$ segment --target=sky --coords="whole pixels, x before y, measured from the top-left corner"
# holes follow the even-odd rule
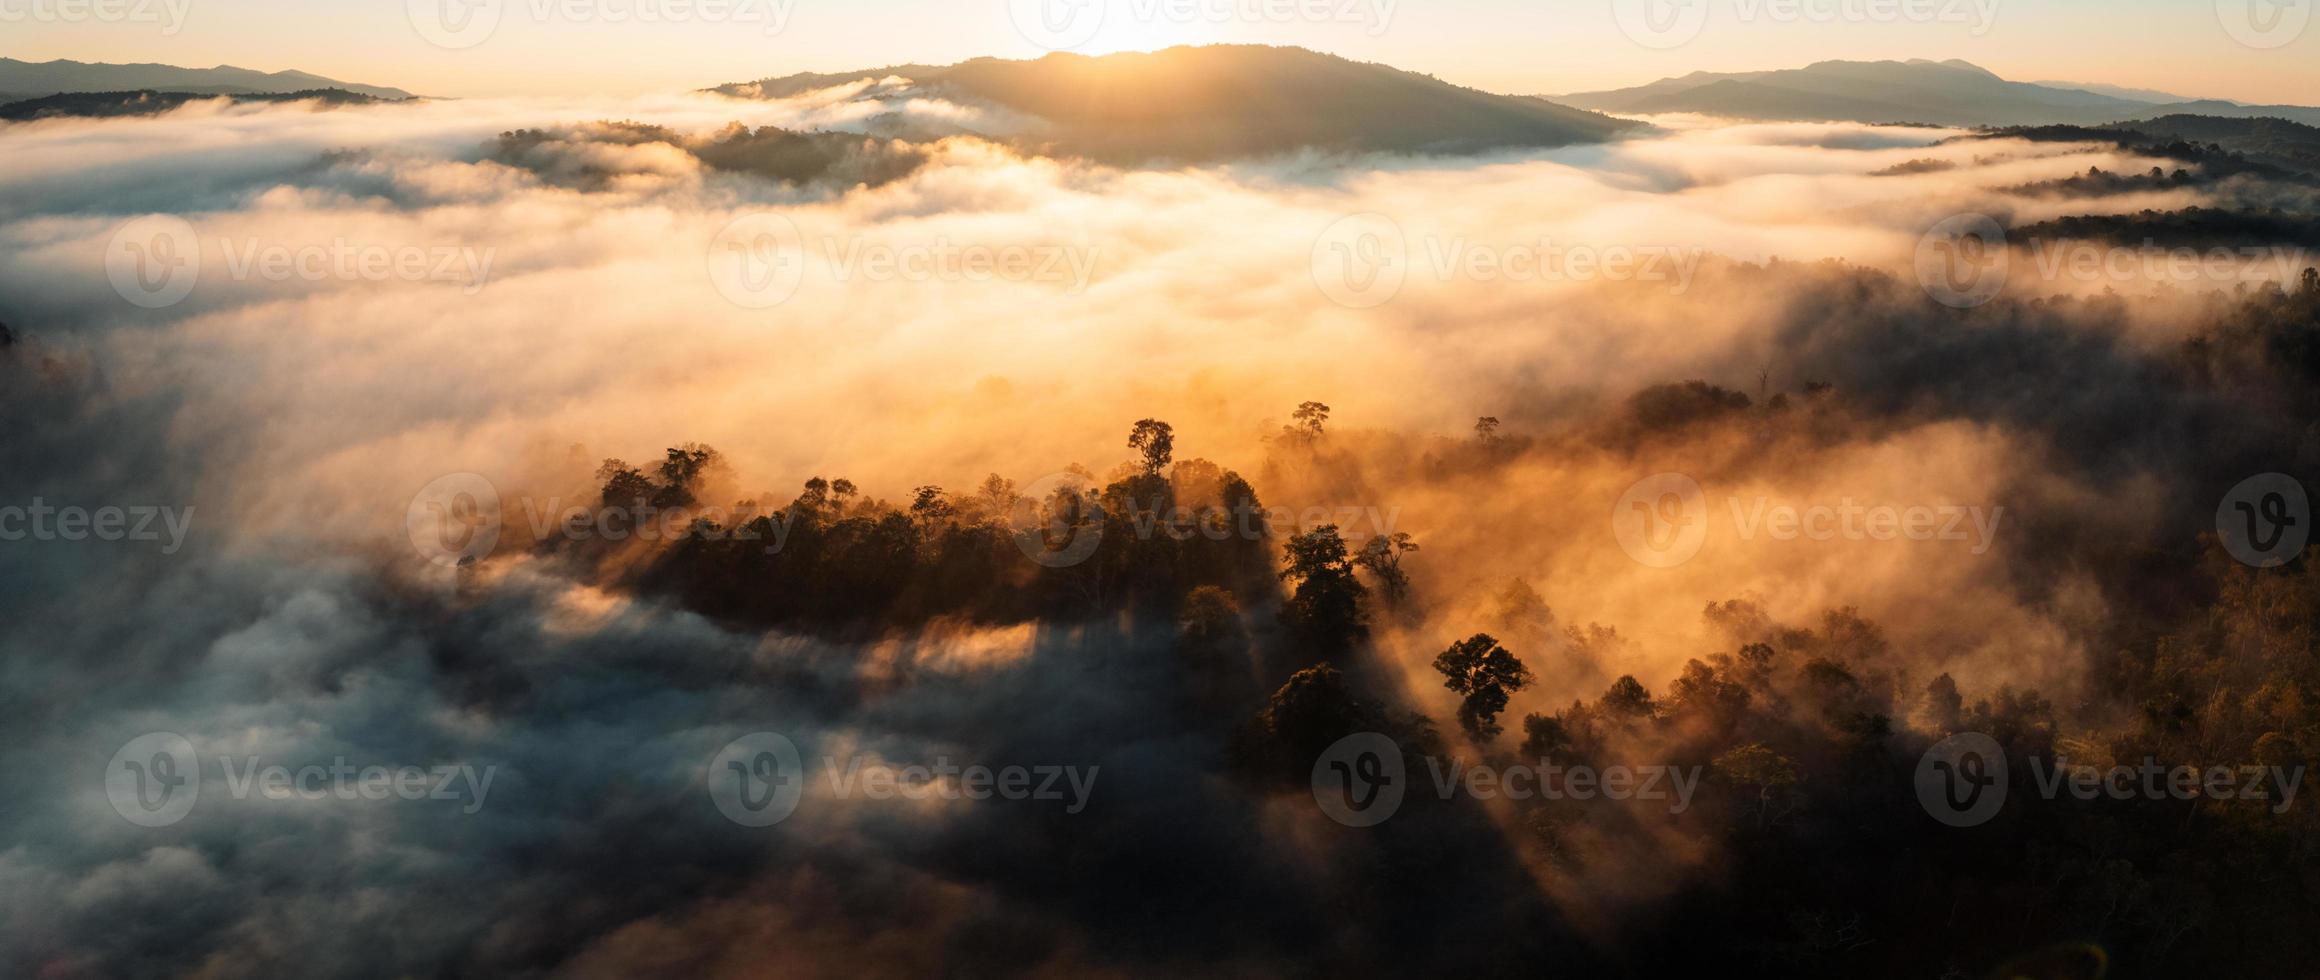
[[[2311,27],[2313,0],[1432,0],[481,0],[0,0],[0,55],[35,61],[54,59],[305,70],[350,82],[396,86],[431,96],[628,95],[696,88],[799,71],[839,71],[913,62],[947,63],[978,56],[1035,57],[1058,45],[1088,53],[1219,42],[1291,44],[1414,70],[1495,92],[1545,94],[1622,87],[1695,70],[1726,71],[1792,67],[1823,59],[1963,58],[2016,80],[2063,80],[2157,88],[2184,95],[2272,103],[2320,103],[2320,28]],[[1674,25],[1664,34],[1622,25]],[[1064,35],[1045,33],[1042,23],[1066,24]]]

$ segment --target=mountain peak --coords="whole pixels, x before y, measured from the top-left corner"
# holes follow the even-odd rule
[[[1920,58],[1908,59],[1906,64],[1917,66],[1941,67],[1971,72],[1995,78],[1999,77],[1993,72],[1969,61],[1956,58],[1937,61]]]
[[[996,106],[1047,122],[1041,140],[1050,148],[1106,161],[1205,160],[1312,149],[1355,152],[1463,152],[1486,148],[1552,146],[1603,140],[1636,124],[1531,97],[1495,94],[1458,86],[1432,76],[1297,47],[1242,45],[1176,46],[1158,51],[1088,55],[1056,52],[1034,60],[975,59],[948,66],[911,65],[765,79],[715,88],[726,95],[776,98],[866,78],[907,77],[917,88],[962,103]]]

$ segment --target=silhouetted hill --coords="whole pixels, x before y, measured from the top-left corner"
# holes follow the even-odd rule
[[[2176,160],[2195,168],[2197,182],[2211,182],[2245,174],[2269,180],[2307,182],[2320,173],[2320,128],[2283,119],[2265,118],[2226,118],[2192,115],[2171,115],[2096,126],[2065,124],[1990,129],[1966,139],[2004,137],[2046,142],[2109,142],[2138,154]]]
[[[2308,126],[2320,126],[2320,108],[2289,105],[2250,105],[2218,100],[2202,100],[2153,106],[2146,112],[2162,115],[2193,115],[2244,119],[2259,118],[2282,119]]]
[[[1911,121],[1953,126],[2096,125],[2147,116],[2186,113],[2232,117],[2276,116],[2303,122],[2320,122],[2320,109],[2291,106],[2246,106],[2221,100],[2152,102],[2159,92],[2112,88],[2099,92],[2048,84],[2009,81],[1966,61],[1866,62],[1826,61],[1800,69],[1739,73],[1695,73],[1626,89],[1580,93],[1558,97],[1567,104],[1600,111],[1637,114],[1691,112],[1758,120]]]
[[[2064,81],[2060,80],[2030,80],[2029,84],[2050,88],[2073,89],[2130,101],[2141,102],[2153,105],[2185,103],[2198,100],[2193,98],[2160,90],[2098,83]]]
[[[2309,174],[2320,174],[2320,127],[2282,118],[2222,118],[2200,115],[2178,114],[2119,124],[2118,128],[2129,129],[2156,137],[2213,144],[2256,161],[2299,170]]]
[[[1567,104],[1604,111],[1638,113],[1697,112],[1753,119],[1822,119],[1872,122],[1906,120],[1948,125],[2000,125],[2068,121],[2108,121],[2149,109],[2149,104],[2085,91],[2008,81],[1964,61],[1918,62],[1820,62],[1801,69],[1723,74],[1702,72],[1628,89],[1583,93],[1560,97]]]
[[[1258,46],[1208,46],[1094,57],[1059,53],[1028,62],[982,58],[950,66],[902,65],[843,73],[803,74],[719,87],[716,91],[735,96],[779,97],[866,79],[901,77],[947,98],[995,105],[1044,120],[1050,128],[1032,139],[1058,151],[1117,161],[1155,159],[1203,160],[1289,151],[1307,147],[1350,151],[1463,152],[1510,146],[1547,146],[1599,141],[1637,124],[1535,98],[1499,95],[1453,85],[1429,76],[1299,49]]]
[[[200,70],[152,63],[131,64],[86,63],[59,59],[41,64],[0,57],[0,92],[19,93],[21,98],[64,93],[129,92],[143,90],[213,95],[224,94],[285,93],[337,89],[382,99],[409,99],[413,94],[400,89],[349,83],[301,71],[265,72],[225,65]]]

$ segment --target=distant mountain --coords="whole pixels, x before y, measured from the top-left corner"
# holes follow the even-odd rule
[[[1560,96],[1565,104],[1608,112],[1635,113],[1697,112],[1753,119],[1845,120],[1871,122],[1906,121],[1948,125],[2031,125],[2044,123],[2109,121],[2149,110],[2151,104],[2087,91],[2008,81],[1966,61],[1820,62],[1801,69],[1725,74],[1700,72],[1629,89]]]
[[[2125,100],[2142,102],[2153,105],[2170,104],[2199,101],[2191,97],[2156,90],[2103,84],[2050,80],[2032,80],[2029,84],[2052,88],[2075,89]]]
[[[339,89],[320,89],[292,93],[212,94],[152,91],[63,93],[24,100],[0,102],[0,121],[25,121],[39,119],[74,117],[94,118],[153,115],[169,111],[195,100],[224,98],[238,102],[312,102],[322,107],[369,104],[383,101],[375,97]]]
[[[801,74],[722,86],[714,90],[732,96],[776,98],[868,79],[905,78],[915,87],[959,101],[992,105],[1044,120],[1046,129],[1029,139],[1053,150],[1112,161],[1209,160],[1314,148],[1357,151],[1464,152],[1512,146],[1551,146],[1604,140],[1637,124],[1535,98],[1494,94],[1449,84],[1433,77],[1295,48],[1231,45],[1091,56],[1059,53],[1028,62],[982,58],[950,66],[902,65],[840,73]]]
[[[35,63],[0,57],[0,93],[15,93],[18,99],[66,93],[153,91],[213,95],[299,92],[326,89],[337,89],[381,99],[404,99],[414,97],[402,89],[348,83],[301,71],[266,72],[223,65],[202,70],[157,64],[105,64],[59,60]]]
[[[1801,69],[1739,73],[1696,73],[1626,89],[1558,96],[1565,104],[1606,112],[1636,114],[1691,112],[1761,120],[1905,121],[1958,126],[2096,125],[2156,115],[2191,114],[2245,118],[2271,116],[2309,123],[2320,122],[2320,109],[2295,106],[2248,106],[2217,100],[2184,102],[2161,92],[2103,87],[2106,91],[2009,81],[1966,61],[1820,62]]]

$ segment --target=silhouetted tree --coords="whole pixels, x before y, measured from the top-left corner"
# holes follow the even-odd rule
[[[1701,719],[1711,731],[1728,732],[1737,723],[1753,698],[1747,687],[1697,659],[1687,662],[1680,676],[1670,684],[1667,700],[1669,712]]]
[[[1515,578],[1497,595],[1493,606],[1492,623],[1495,628],[1519,639],[1526,635],[1542,635],[1553,626],[1555,615],[1543,598],[1526,580]]]
[[[1296,584],[1281,616],[1315,656],[1340,657],[1368,634],[1362,600],[1367,590],[1355,577],[1345,544],[1336,525],[1322,525],[1307,533],[1292,535],[1285,546],[1289,566],[1279,575]]]
[[[1383,536],[1370,538],[1355,561],[1378,578],[1382,593],[1389,605],[1399,605],[1408,595],[1409,579],[1400,566],[1402,555],[1419,549],[1407,533],[1397,532],[1388,537]]]
[[[1560,718],[1533,712],[1524,718],[1523,725],[1525,737],[1520,750],[1525,760],[1542,760],[1564,758],[1573,746],[1573,737]]]
[[[988,475],[976,491],[975,504],[982,517],[989,520],[1006,521],[1020,496],[1013,481],[994,473]]]
[[[650,503],[659,492],[652,482],[639,470],[618,459],[606,459],[595,474],[601,483],[600,504],[608,508],[638,508]]]
[[[1130,448],[1138,450],[1142,456],[1141,464],[1146,475],[1157,475],[1168,466],[1172,458],[1173,444],[1172,427],[1167,423],[1152,419],[1143,419],[1134,424],[1128,443]]]
[[[1495,719],[1508,705],[1511,693],[1522,690],[1532,682],[1532,675],[1520,660],[1488,634],[1477,634],[1451,646],[1434,659],[1434,668],[1445,676],[1445,688],[1464,696],[1458,714],[1461,725],[1471,740],[1486,744],[1503,730]]]
[[[1324,425],[1329,416],[1331,409],[1325,404],[1315,401],[1307,401],[1300,404],[1292,417],[1297,424],[1290,429],[1291,433],[1301,436],[1308,440],[1318,439],[1324,433]]]
[[[919,523],[922,536],[933,537],[937,529],[955,519],[958,511],[946,498],[943,490],[938,486],[927,485],[914,488],[910,511],[912,518]]]
[[[1323,663],[1296,672],[1271,696],[1259,719],[1266,731],[1296,759],[1308,762],[1332,743],[1348,735],[1368,731],[1382,731],[1390,726],[1384,709],[1376,703],[1356,697],[1342,674],[1334,667]]]
[[[1631,675],[1623,675],[1614,682],[1601,699],[1602,706],[1613,713],[1627,716],[1648,718],[1654,715],[1657,709],[1647,689]]]
[[[682,446],[668,449],[664,459],[658,466],[659,484],[653,503],[661,507],[684,507],[696,503],[696,485],[703,473],[718,462],[720,457],[716,450],[696,443],[689,443]]]

